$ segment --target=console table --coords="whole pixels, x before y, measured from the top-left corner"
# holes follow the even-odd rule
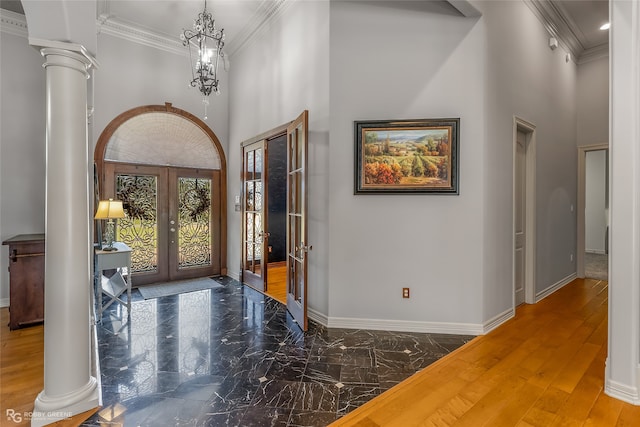
[[[44,278],[45,256],[45,234],[22,234],[3,241],[2,245],[9,245],[10,301],[10,315],[9,326],[11,330],[43,322],[44,318]]]
[[[97,249],[95,253],[96,259],[96,273],[97,314],[98,320],[102,319],[102,312],[115,302],[127,307],[128,315],[131,311],[131,248],[121,242],[114,242],[113,245],[118,250],[114,251],[108,251],[101,249]],[[116,268],[116,273],[109,278],[103,275],[104,270],[111,270]],[[126,267],[126,281],[124,277],[124,270]]]

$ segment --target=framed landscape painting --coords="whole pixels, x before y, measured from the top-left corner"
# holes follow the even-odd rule
[[[390,121],[354,121],[355,141],[355,194],[381,194],[385,193],[400,194],[410,193],[459,194],[458,186],[459,144],[459,118],[445,119],[400,120]]]

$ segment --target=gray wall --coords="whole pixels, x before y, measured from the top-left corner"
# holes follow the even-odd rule
[[[482,160],[485,143],[483,108],[484,90],[484,29],[477,19],[463,18],[447,4],[434,2],[333,2],[331,8],[331,73],[330,206],[330,300],[329,315],[341,323],[354,319],[389,320],[384,327],[397,328],[403,322],[478,324],[482,322],[482,285],[479,275],[482,271]],[[353,120],[439,118],[460,117],[460,156],[459,195],[354,195],[354,161]],[[402,299],[401,287],[411,287],[411,299]]]
[[[546,32],[524,3],[480,2],[483,18],[462,18],[443,2],[295,2],[232,58],[231,72],[223,80],[223,96],[215,99],[210,124],[226,148],[228,167],[229,273],[236,278],[240,267],[240,215],[233,210],[234,196],[240,193],[240,142],[294,119],[304,109],[310,110],[309,242],[314,248],[310,255],[309,298],[311,312],[336,324],[358,326],[358,322],[390,328],[460,325],[474,329],[513,309],[512,217],[513,123],[514,114],[535,124],[538,137],[537,227],[538,259],[536,291],[542,292],[576,272],[568,256],[575,251],[575,231],[576,151],[576,65],[564,62],[564,52],[548,50]],[[411,196],[353,195],[353,120],[369,119],[433,118],[460,117],[460,196],[419,195]],[[102,67],[96,72],[93,144],[104,127],[121,112],[140,105],[169,103],[201,116],[200,97],[186,90],[186,58],[102,34],[98,39],[98,58]],[[35,217],[21,233],[43,225],[44,170],[37,180],[36,203],[20,192],[5,193],[10,175],[4,171],[5,152],[9,146],[3,126],[1,181],[3,191],[1,217],[3,237],[18,227],[6,207],[15,203],[33,210]],[[32,58],[27,68],[7,63],[3,46],[3,123],[8,114],[9,98],[4,96],[6,74],[28,71],[41,87],[29,99],[29,108],[44,114],[44,83],[40,57],[23,42],[17,57]],[[31,130],[40,139],[28,138],[26,143],[43,162],[43,129]],[[16,134],[30,123],[25,115],[9,128]],[[402,300],[400,289],[411,286],[413,298]],[[20,169],[21,177],[34,177]]]
[[[5,239],[17,234],[45,232],[45,71],[42,66],[43,58],[37,50],[28,45],[27,38],[3,32],[0,38],[1,83],[0,176],[0,238]],[[92,164],[94,145],[106,125],[118,115],[129,109],[144,105],[168,102],[201,118],[204,112],[200,96],[195,89],[185,90],[190,80],[188,61],[185,56],[147,47],[109,35],[101,34],[98,38],[98,60],[101,67],[94,72],[94,114],[90,131],[88,168]],[[229,79],[224,71],[221,80],[222,94],[211,98],[207,123],[218,137],[225,150],[228,143],[228,105]],[[9,290],[8,253],[7,247],[3,246],[0,253],[0,305],[8,305]]]
[[[577,140],[579,146],[598,144],[606,144],[609,140],[609,57],[604,57],[578,65],[577,80],[578,87],[577,94]]]
[[[228,206],[229,242],[228,246],[229,274],[237,279],[240,267],[240,245],[241,215],[233,210],[233,198],[240,193],[241,142],[295,119],[304,109],[309,110],[309,211],[308,215],[309,243],[314,246],[309,256],[309,305],[312,310],[326,314],[328,309],[329,255],[328,227],[329,121],[329,2],[320,1],[294,2],[279,19],[261,28],[261,33],[232,58],[233,66],[230,76],[231,83],[229,107],[229,165]]]
[[[552,51],[548,46],[549,35],[524,2],[479,2],[484,14],[482,20],[487,33],[485,42],[486,56],[486,147],[483,158],[483,249],[484,319],[488,320],[512,306],[513,236],[513,121],[516,116],[536,126],[536,253],[535,290],[537,295],[571,278],[575,272],[577,160],[576,151],[576,63],[565,61],[565,52],[560,48]]]
[[[28,46],[26,38],[2,32],[0,36],[0,123],[0,239],[4,240],[18,234],[43,233],[45,229],[45,85],[45,71],[42,66],[44,60],[38,51]],[[8,246],[2,246],[0,252],[0,306],[7,306],[9,301]]]

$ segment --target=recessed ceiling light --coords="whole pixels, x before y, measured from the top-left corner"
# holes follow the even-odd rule
[[[610,27],[610,23],[608,22],[604,24],[600,27],[600,30],[608,30]]]

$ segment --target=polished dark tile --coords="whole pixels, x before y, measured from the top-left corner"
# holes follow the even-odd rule
[[[377,396],[471,339],[469,336],[443,335],[329,328],[310,322],[309,332],[303,333],[282,304],[227,277],[216,278],[224,287],[149,300],[145,300],[134,290],[131,316],[124,307],[114,305],[105,312],[98,329],[103,409],[82,425],[87,426],[109,425],[114,426],[325,426]]]

